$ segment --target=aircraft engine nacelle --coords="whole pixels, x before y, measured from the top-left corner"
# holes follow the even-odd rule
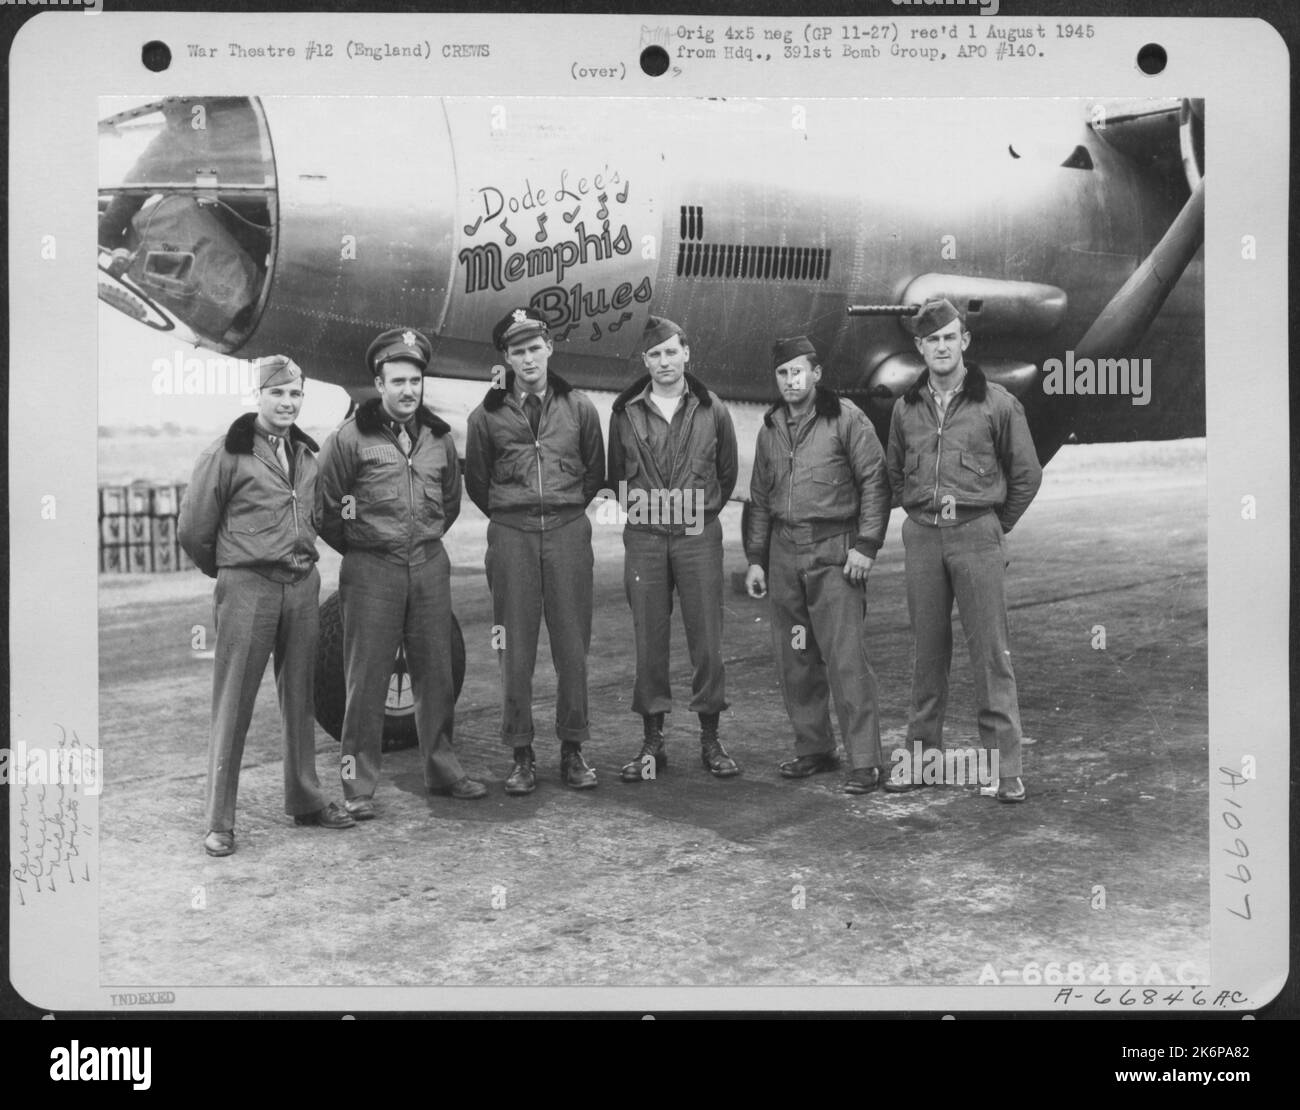
[[[932,298],[947,297],[965,315],[968,328],[988,337],[1010,334],[1037,339],[1050,333],[1061,324],[1067,311],[1068,299],[1065,291],[1057,286],[1035,282],[976,277],[960,274],[926,273],[909,282],[901,298],[902,303],[919,305]]]
[[[946,297],[965,315],[967,326],[986,340],[1008,335],[1038,341],[1054,332],[1064,321],[1069,301],[1064,290],[1051,284],[987,278],[958,274],[927,273],[909,281],[900,298],[900,305],[920,305],[931,298]],[[877,415],[883,418],[892,407],[894,401],[918,378],[925,364],[913,345],[902,315],[896,313],[902,331],[897,341],[902,349],[878,355],[867,369],[865,393]],[[1037,366],[1021,359],[987,356],[976,359],[986,375],[1020,397],[1036,380]]]

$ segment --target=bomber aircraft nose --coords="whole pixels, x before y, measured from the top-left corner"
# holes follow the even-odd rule
[[[274,258],[276,217],[275,173],[268,133],[259,103],[246,97],[172,98],[125,107],[99,122],[99,291],[104,301],[159,330],[169,330],[179,321],[204,345],[227,352],[238,348],[255,326]]]

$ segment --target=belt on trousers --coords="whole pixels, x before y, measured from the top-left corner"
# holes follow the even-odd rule
[[[856,533],[857,518],[838,521],[818,521],[792,525],[778,520],[775,531],[784,541],[797,545],[806,545],[849,533]]]

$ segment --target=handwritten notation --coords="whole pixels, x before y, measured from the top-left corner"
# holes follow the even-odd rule
[[[11,875],[19,906],[25,906],[38,895],[58,892],[60,883],[71,885],[92,880],[88,863],[81,855],[78,838],[95,830],[81,818],[81,797],[98,794],[102,786],[102,752],[84,745],[75,732],[56,724],[59,740],[50,746],[29,745],[20,740],[11,754],[11,783],[15,786],[19,811],[19,832]]]

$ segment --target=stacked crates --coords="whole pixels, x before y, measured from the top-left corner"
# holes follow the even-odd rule
[[[177,540],[177,519],[179,511],[179,499],[174,485],[155,486],[151,491],[152,552],[153,570],[157,572],[172,572],[179,569],[179,546]]]
[[[128,570],[127,549],[127,487],[113,486],[101,486],[99,491],[100,527],[100,571],[107,573],[124,573]]]
[[[151,513],[152,491],[147,483],[137,482],[127,487],[127,514],[126,521],[127,543],[127,573],[147,573],[153,571],[152,544],[152,524]]]
[[[178,543],[177,519],[185,485],[136,482],[128,486],[101,486],[99,493],[100,523],[100,570],[104,573],[138,573],[173,572],[194,566]]]

